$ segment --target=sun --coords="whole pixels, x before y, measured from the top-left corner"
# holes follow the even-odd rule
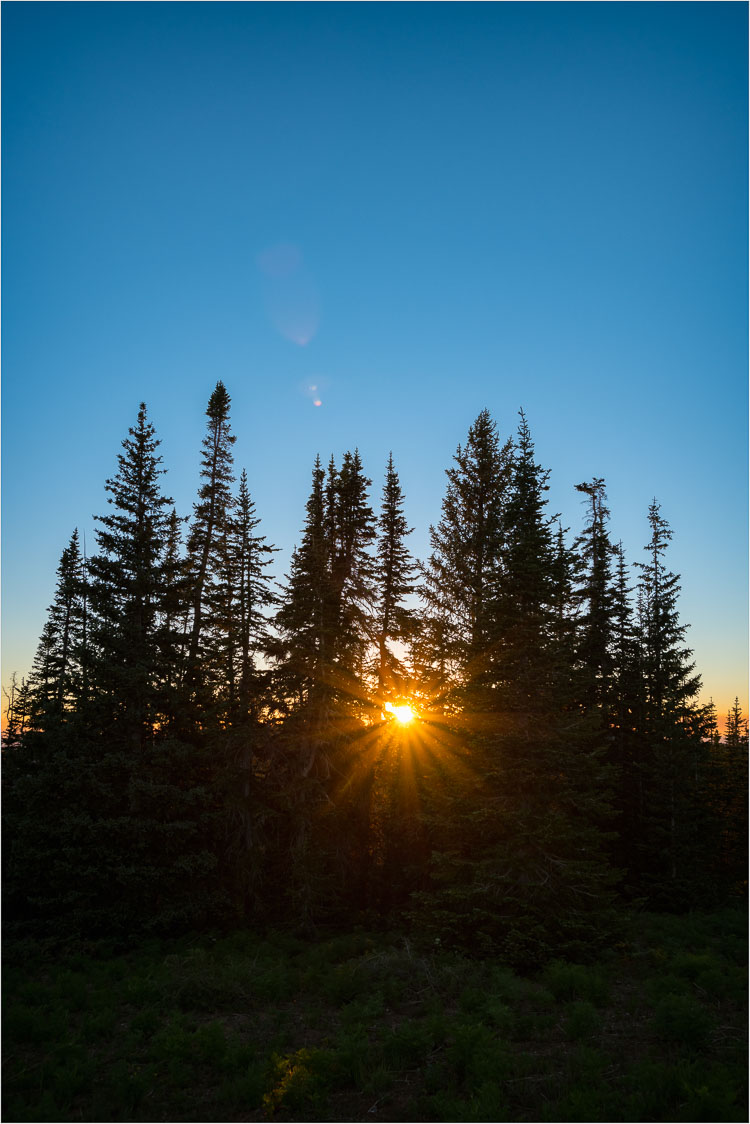
[[[389,712],[400,724],[406,725],[412,722],[415,717],[415,713],[411,706],[407,704],[394,705],[389,702],[385,702],[385,710]]]

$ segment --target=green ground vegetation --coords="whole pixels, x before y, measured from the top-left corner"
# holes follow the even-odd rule
[[[592,964],[551,961],[534,974],[522,977],[498,959],[471,959],[401,934],[351,933],[306,940],[286,932],[260,935],[248,932],[147,943],[125,951],[104,944],[53,951],[50,946],[18,942],[5,949],[3,1120],[10,1121],[746,1121],[746,926],[744,912],[727,910],[686,916],[635,913],[625,920],[618,943]]]

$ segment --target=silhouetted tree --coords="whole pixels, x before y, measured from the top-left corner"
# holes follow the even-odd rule
[[[433,857],[434,889],[419,896],[423,904],[422,924],[447,931],[459,943],[501,948],[514,962],[530,964],[544,958],[552,947],[572,953],[592,941],[608,919],[614,875],[604,854],[609,785],[597,728],[573,706],[574,690],[569,648],[559,621],[567,615],[559,600],[571,582],[567,559],[545,510],[548,473],[536,463],[529,427],[522,412],[511,464],[511,477],[503,506],[501,572],[487,610],[488,638],[485,678],[493,711],[478,724],[470,711],[465,718],[469,777],[454,779],[448,817],[462,826]]]
[[[206,414],[208,419],[206,435],[202,443],[201,474],[202,484],[199,491],[188,541],[188,568],[190,580],[191,621],[184,679],[191,690],[196,691],[202,683],[201,651],[207,602],[210,596],[210,589],[220,565],[220,551],[224,540],[229,512],[232,504],[231,485],[234,480],[232,446],[236,439],[230,429],[230,397],[223,383],[219,381],[209,399]]]
[[[276,604],[276,598],[271,588],[271,577],[265,572],[275,548],[267,543],[265,536],[255,533],[260,524],[249,490],[246,473],[243,469],[230,527],[230,556],[233,567],[238,635],[237,668],[238,698],[240,715],[257,717],[259,700],[261,671],[259,661],[268,649],[269,637],[268,611]]]
[[[727,714],[724,738],[726,745],[732,749],[746,747],[748,740],[748,722],[743,713],[738,697],[736,696],[733,704]]]
[[[379,697],[392,690],[403,677],[400,663],[389,646],[389,640],[408,641],[414,618],[413,612],[405,606],[404,600],[414,592],[415,566],[404,540],[412,531],[408,526],[403,510],[404,497],[391,453],[387,464],[381,511],[378,521],[377,564],[377,606],[376,631],[378,644],[377,665],[377,688]]]
[[[34,726],[44,728],[51,722],[60,720],[64,712],[75,704],[81,693],[83,636],[83,611],[84,573],[77,528],[61,556],[57,572],[58,578],[54,600],[50,608],[35,657],[29,682]]]
[[[2,741],[4,751],[12,751],[17,750],[23,746],[24,737],[27,731],[30,720],[31,706],[31,690],[28,680],[22,677],[19,683],[17,673],[11,675],[9,691],[3,690],[6,700],[6,723]]]
[[[482,679],[486,651],[493,626],[491,618],[502,573],[506,495],[510,477],[510,442],[501,447],[495,422],[485,408],[470,428],[465,446],[458,446],[453,467],[446,470],[448,483],[442,505],[442,517],[437,526],[430,528],[431,555],[422,569],[423,580],[420,591],[424,606],[425,626],[417,646],[416,657],[419,668],[424,672],[430,666],[441,669],[444,691],[457,686],[464,694],[470,685]]]
[[[187,602],[189,586],[185,560],[182,555],[181,519],[173,507],[168,520],[161,570],[162,588],[157,621],[157,642],[159,650],[159,678],[162,694],[162,706],[165,727],[176,722],[181,704],[181,687],[183,668]]]
[[[642,652],[638,636],[631,597],[632,592],[624,549],[621,541],[615,548],[615,571],[612,590],[611,625],[611,644],[612,664],[608,703],[611,737],[609,757],[616,767],[615,827],[618,835],[613,847],[616,866],[626,872],[633,867],[633,852],[637,845],[639,825],[643,812],[643,777],[640,767],[640,748],[639,733],[644,721],[645,689],[642,671]]]
[[[89,559],[89,600],[93,616],[91,627],[95,664],[93,669],[98,705],[106,707],[107,721],[126,731],[131,749],[139,751],[151,736],[160,716],[157,698],[161,667],[158,621],[163,595],[163,555],[169,534],[170,519],[167,509],[173,501],[161,493],[160,478],[163,474],[154,428],[147,418],[145,403],[141,403],[136,424],[122,443],[124,452],[118,456],[118,473],[105,484],[113,511],[98,518],[96,537],[100,552]]]
[[[326,609],[329,592],[330,551],[325,528],[324,472],[318,456],[313,470],[311,493],[306,506],[306,518],[300,546],[293,551],[286,589],[274,622],[280,638],[274,649],[279,666],[276,677],[278,701],[288,710],[300,709],[310,700],[314,687],[323,677],[323,661],[332,641],[325,635],[327,626]]]
[[[702,716],[694,703],[701,684],[685,640],[686,626],[680,623],[678,611],[679,578],[667,569],[664,559],[672,533],[655,500],[647,513],[652,536],[645,548],[649,561],[637,564],[640,574],[638,585],[638,629],[644,702],[638,725],[639,760],[636,765],[642,798],[640,819],[634,826],[640,884],[654,895],[654,901],[662,905],[679,905],[690,899],[694,857],[697,764],[702,754]]]
[[[581,701],[584,706],[601,708],[603,725],[607,722],[612,670],[612,657],[613,597],[611,563],[613,548],[608,535],[607,525],[609,517],[604,480],[596,477],[591,481],[576,485],[576,490],[585,495],[588,512],[587,523],[574,544],[581,561],[581,573],[578,591],[580,609],[578,655]]]

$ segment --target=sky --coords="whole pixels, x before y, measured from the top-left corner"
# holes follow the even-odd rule
[[[359,447],[377,507],[389,451],[402,480],[414,554],[425,558],[454,451],[481,409],[488,407],[505,439],[525,409],[541,464],[551,470],[550,507],[576,535],[585,517],[575,485],[598,475],[607,481],[612,533],[633,563],[645,558],[648,507],[655,496],[674,532],[667,563],[681,578],[680,613],[709,697],[724,714],[736,693],[747,711],[747,245],[747,5],[743,3],[6,3],[2,4],[2,474],[3,682],[28,672],[54,591],[58,559],[76,525],[91,551],[122,441],[143,399],[162,442],[166,490],[186,516],[196,496],[207,399],[219,378],[231,394],[236,470],[246,467],[262,530],[277,547],[275,575],[283,577],[303,522],[313,460]]]

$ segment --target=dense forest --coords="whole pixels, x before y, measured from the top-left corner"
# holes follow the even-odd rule
[[[397,920],[431,943],[475,953],[494,951],[522,969],[556,956],[582,956],[608,939],[623,901],[674,912],[738,900],[746,892],[747,724],[737,703],[720,738],[714,707],[698,703],[700,683],[678,612],[679,579],[669,568],[670,527],[655,500],[647,512],[648,540],[635,563],[611,537],[604,479],[577,484],[585,517],[575,538],[547,508],[548,471],[539,464],[524,413],[514,436],[504,440],[488,410],[480,413],[452,460],[428,558],[413,558],[398,471],[389,458],[378,506],[357,450],[315,465],[301,534],[285,580],[279,581],[245,473],[234,466],[229,393],[219,381],[208,402],[197,498],[190,517],[178,514],[164,489],[158,438],[143,403],[123,443],[98,524],[96,552],[86,557],[76,529],[61,554],[54,597],[30,674],[10,688],[4,747],[4,868],[7,929],[16,935],[117,936],[290,923],[304,932]]]

